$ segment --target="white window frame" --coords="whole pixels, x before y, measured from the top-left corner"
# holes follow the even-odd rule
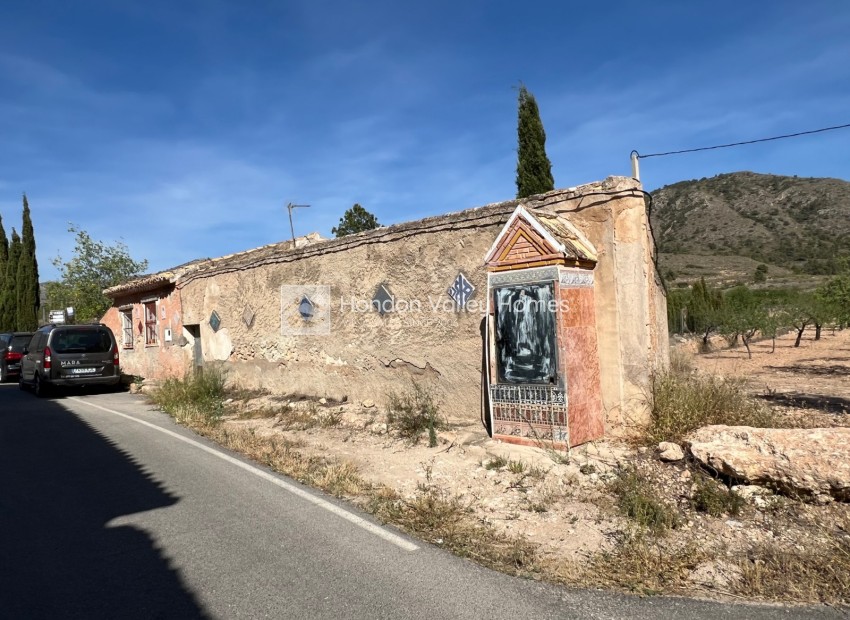
[[[124,310],[120,310],[122,326],[122,345],[124,349],[134,349],[133,318],[132,308]]]
[[[159,344],[158,331],[158,310],[156,301],[143,302],[143,308],[145,331],[145,346],[156,346]],[[152,308],[152,312],[148,311]]]

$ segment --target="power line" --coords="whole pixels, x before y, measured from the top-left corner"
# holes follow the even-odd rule
[[[705,151],[771,141],[819,133],[846,128],[850,128],[850,123],[841,125],[777,136],[712,146],[650,154],[642,155],[636,151],[632,151],[638,158],[643,159],[654,157]]]

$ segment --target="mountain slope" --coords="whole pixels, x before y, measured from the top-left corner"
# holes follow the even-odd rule
[[[834,273],[840,266],[842,257],[850,257],[850,183],[839,179],[821,178],[802,178],[742,172],[737,172],[706,179],[679,182],[651,192],[653,199],[652,223],[663,264],[665,255],[679,254],[742,257],[810,274]]]

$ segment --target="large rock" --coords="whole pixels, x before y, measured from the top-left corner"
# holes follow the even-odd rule
[[[696,460],[726,476],[753,484],[766,485],[789,494],[821,500],[831,498],[850,502],[850,428],[786,429],[764,429],[717,425],[700,428],[690,435],[685,443]]]
[[[684,457],[684,453],[682,449],[678,444],[671,442],[660,442],[657,448],[660,460],[667,462],[674,462],[682,460]]]

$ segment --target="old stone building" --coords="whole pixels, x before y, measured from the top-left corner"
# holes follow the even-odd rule
[[[150,379],[182,375],[199,364],[224,363],[231,381],[280,393],[350,401],[383,400],[388,391],[401,389],[411,379],[431,385],[438,394],[442,409],[451,419],[481,419],[493,434],[508,441],[531,442],[543,437],[574,445],[611,433],[619,433],[644,416],[651,373],[667,363],[666,301],[654,265],[654,251],[642,189],[634,179],[611,177],[602,182],[382,228],[328,241],[314,235],[214,259],[200,260],[120,285],[105,291],[115,302],[104,318],[123,344],[122,371]]]

